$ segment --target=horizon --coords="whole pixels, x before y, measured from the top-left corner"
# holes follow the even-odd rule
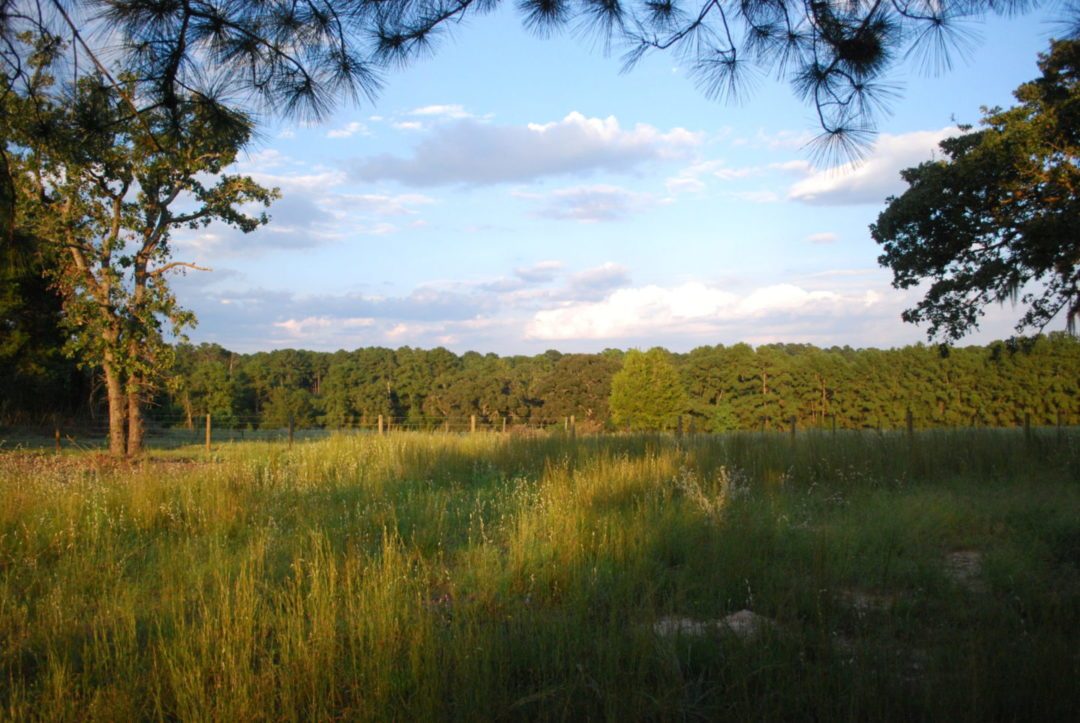
[[[259,127],[262,141],[231,169],[282,189],[283,198],[270,207],[271,224],[247,236],[217,227],[174,234],[174,257],[216,269],[173,279],[178,298],[201,322],[187,334],[195,344],[209,341],[242,353],[294,347],[326,352],[371,346],[435,348],[507,355],[661,346],[677,352],[714,344],[810,343],[820,347],[893,348],[927,341],[925,329],[901,322],[898,314],[921,296],[920,290],[896,291],[867,230],[890,196],[904,190],[897,171],[928,159],[959,123],[978,123],[980,106],[1011,105],[1014,88],[1037,75],[1036,60],[1051,35],[1047,12],[970,24],[983,39],[940,76],[922,76],[914,59],[899,64],[887,79],[904,83],[890,115],[880,118],[878,141],[858,167],[815,168],[805,146],[816,130],[809,111],[786,85],[763,77],[741,105],[710,101],[694,85],[674,55],[652,54],[627,74],[618,74],[618,60],[565,33],[541,40],[526,33],[513,9],[503,8],[471,22],[426,58],[390,74],[377,101],[339,109],[317,126],[273,121]],[[989,307],[979,330],[956,343],[981,345],[1010,336],[1020,311],[1005,304]]]
[[[1076,338],[1063,330],[1023,336],[993,339],[983,343],[967,343],[966,339],[962,343],[930,342],[923,340],[890,347],[872,346],[854,346],[846,344],[823,346],[808,343],[779,341],[756,344],[740,341],[728,343],[719,342],[714,344],[704,343],[684,351],[670,349],[661,345],[621,347],[608,347],[590,352],[566,351],[553,347],[530,353],[502,353],[472,349],[458,351],[442,346],[429,346],[425,347],[405,344],[397,346],[369,345],[349,348],[325,349],[313,349],[301,347],[281,347],[267,350],[241,351],[213,341],[173,341],[176,346],[184,344],[197,349],[203,345],[216,345],[229,353],[245,355],[291,351],[296,352],[324,354],[351,353],[372,349],[384,349],[395,352],[407,349],[414,351],[430,352],[440,348],[459,357],[469,354],[477,354],[483,356],[494,355],[500,358],[542,356],[552,351],[563,356],[576,355],[601,355],[611,351],[625,355],[631,350],[646,351],[656,347],[674,355],[687,355],[698,349],[728,348],[745,345],[756,351],[761,347],[778,345],[787,346],[809,346],[822,351],[849,350],[856,352],[867,350],[888,352],[912,348],[930,349],[937,347],[947,347],[954,350],[989,349],[998,344],[1007,345],[1013,339],[1033,340],[1044,339],[1056,334]]]

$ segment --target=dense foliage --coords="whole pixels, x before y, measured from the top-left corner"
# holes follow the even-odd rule
[[[63,353],[65,335],[61,328],[63,298],[47,279],[45,271],[56,251],[37,242],[32,236],[19,232],[0,245],[0,417],[20,422],[38,416],[61,412],[69,416],[86,396],[85,379]]]
[[[620,428],[645,431],[668,430],[677,428],[680,417],[688,406],[688,400],[677,371],[670,361],[668,352],[660,348],[653,348],[646,352],[631,349],[625,356],[622,367],[612,379],[610,403],[612,424]]]
[[[879,262],[892,270],[897,288],[910,288],[930,281],[925,298],[902,316],[911,323],[929,322],[929,333],[957,340],[977,325],[986,305],[1020,297],[1026,309],[1016,329],[1042,329],[1062,314],[1071,331],[1080,315],[1080,122],[1080,40],[1052,42],[1050,53],[1040,56],[1041,77],[1020,86],[1014,94],[1020,103],[1011,109],[987,109],[979,129],[940,142],[943,157],[901,172],[910,188],[890,201],[870,231],[883,250]]]
[[[474,414],[480,429],[522,426],[562,426],[573,415],[579,431],[616,429],[612,411],[612,379],[623,366],[624,353],[615,349],[596,354],[562,354],[552,350],[536,356],[457,355],[445,349],[371,348],[329,353],[294,350],[238,354],[213,344],[177,346],[170,381],[148,411],[156,427],[198,427],[209,412],[217,428],[284,428],[291,418],[297,427],[374,428],[381,414],[387,426],[416,429],[467,429]],[[788,430],[793,416],[799,428],[904,428],[909,409],[916,427],[1015,426],[1029,417],[1032,424],[1080,424],[1080,340],[1063,333],[1021,342],[948,349],[919,345],[890,350],[816,347],[796,344],[704,346],[682,355],[659,350],[679,375],[684,431]],[[17,408],[8,408],[0,422],[26,421]],[[670,419],[658,426],[675,427]]]
[[[168,368],[169,347],[162,337],[166,325],[176,334],[192,319],[178,304],[168,284],[169,274],[194,265],[171,259],[170,234],[177,228],[196,229],[216,220],[247,232],[268,221],[265,215],[249,216],[240,208],[269,203],[276,195],[247,177],[222,174],[251,136],[251,125],[240,115],[221,116],[220,108],[195,96],[179,97],[170,111],[152,107],[133,115],[130,100],[137,92],[137,82],[122,75],[123,90],[102,75],[87,75],[68,85],[55,77],[65,44],[57,37],[20,37],[31,73],[0,96],[0,147],[15,181],[14,237],[25,239],[40,280],[49,282],[46,295],[29,286],[18,292],[46,300],[51,293],[61,300],[62,311],[50,328],[63,330],[61,343],[85,365],[102,369],[109,402],[110,448],[113,454],[138,454],[142,441],[142,406],[160,374]]]

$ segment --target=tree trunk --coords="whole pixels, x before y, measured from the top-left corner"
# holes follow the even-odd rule
[[[109,450],[111,455],[118,457],[124,456],[126,452],[126,399],[121,379],[115,367],[115,362],[111,354],[106,354],[103,366],[106,382],[109,413]]]
[[[190,391],[185,388],[184,395],[184,399],[183,403],[186,417],[186,427],[190,430],[194,429],[193,420],[193,411],[190,396]]]
[[[141,454],[144,434],[144,428],[141,403],[142,399],[142,382],[137,378],[130,378],[127,393],[127,419],[128,425],[127,454],[130,458]]]
[[[128,374],[126,389],[127,395],[128,427],[127,454],[130,458],[141,454],[144,432],[142,410],[142,405],[145,380],[137,371]],[[136,323],[142,324],[147,300],[147,260],[156,240],[152,233],[148,233],[144,238],[142,250],[136,254],[133,273],[134,284],[128,312]],[[140,344],[137,337],[128,337],[127,342],[129,363],[135,364],[137,360],[141,360],[146,352],[143,346],[148,340],[146,331],[142,331],[143,344]]]

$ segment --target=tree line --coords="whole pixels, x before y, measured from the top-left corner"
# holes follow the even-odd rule
[[[387,428],[434,429],[476,418],[481,427],[562,425],[572,416],[579,431],[677,428],[705,432],[790,429],[792,418],[800,428],[899,428],[906,425],[909,412],[916,427],[1016,426],[1028,419],[1034,425],[1080,424],[1080,339],[1057,333],[1024,340],[958,348],[917,345],[887,350],[789,344],[701,346],[687,353],[609,349],[593,354],[546,352],[536,355],[456,354],[446,349],[368,348],[330,353],[288,349],[240,355],[216,344],[175,345],[171,372],[147,406],[150,427],[195,427],[209,414],[217,427],[249,428],[322,427],[331,429],[374,428],[380,416]],[[71,369],[60,375],[47,369],[40,378],[21,380],[38,390],[38,396],[4,394],[0,421],[8,425],[41,422],[60,409],[69,417],[86,421],[105,410],[102,387],[91,375]]]
[[[195,413],[184,370],[171,370],[175,350],[165,343],[166,329],[177,339],[194,320],[169,289],[169,274],[196,264],[171,258],[170,232],[219,221],[247,232],[268,221],[266,214],[246,215],[251,206],[269,205],[279,194],[247,177],[225,174],[257,127],[244,104],[223,102],[231,90],[253,94],[287,114],[323,117],[337,94],[377,87],[375,70],[391,59],[404,60],[447,20],[463,17],[472,2],[383,4],[185,3],[168,7],[140,2],[45,4],[0,1],[0,281],[0,420],[66,407],[96,415],[104,387],[111,454],[138,456],[147,420],[163,425],[180,410],[189,426]],[[909,191],[893,199],[871,230],[900,289],[933,280],[925,300],[902,316],[910,322],[930,321],[930,335],[958,339],[976,325],[985,305],[1017,298],[1028,308],[1016,331],[1041,330],[1062,314],[1071,332],[1080,313],[1080,277],[1075,244],[1080,43],[1073,27],[1040,58],[1042,77],[1019,87],[1013,110],[986,109],[981,129],[940,145],[948,161],[926,163],[902,173]],[[289,421],[339,427],[363,425],[373,412],[399,423],[425,424],[457,415],[541,425],[567,404],[555,367],[465,355],[443,369],[440,362],[397,361],[397,351],[370,384],[366,360],[353,366],[324,364],[330,391],[323,393],[321,368],[314,381],[265,385],[233,373],[203,396],[230,399],[217,413],[236,424],[275,425],[284,413]],[[801,22],[780,6],[751,2],[730,11],[755,40],[740,51],[733,39],[705,45],[698,69],[710,94],[736,87],[748,52],[766,66],[795,67],[796,88],[815,105],[822,129],[818,150],[852,157],[872,134],[873,80],[896,47],[913,51],[911,26],[943,30],[956,9],[980,15],[1014,3],[936,4],[912,15],[908,3],[861,6],[814,2]],[[603,367],[587,370],[586,423],[594,427],[665,428],[687,416],[706,430],[775,425],[779,419],[838,420],[826,410],[862,377],[843,368],[785,384],[802,367],[763,361],[743,366],[730,387],[703,387],[684,358],[652,350],[627,353],[620,371],[611,374],[607,413],[602,407]],[[645,52],[676,47],[717,20],[727,29],[729,17],[720,5],[707,2],[697,19],[679,29],[677,6],[646,3],[650,21],[615,4],[522,4],[527,25],[543,31],[577,18],[631,42],[630,65]],[[122,51],[109,60],[81,28],[112,25]],[[860,416],[847,426],[888,424],[886,409],[851,401]],[[975,424],[998,408],[973,392],[966,404]],[[925,419],[960,419],[945,409],[950,397]],[[59,354],[61,348],[92,374],[77,372]]]

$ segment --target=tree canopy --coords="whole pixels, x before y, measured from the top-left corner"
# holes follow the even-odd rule
[[[1080,84],[1080,41],[1053,41],[1050,52],[1040,57],[1041,77],[1020,86],[1014,93],[1020,104],[1009,109],[986,109],[979,128],[940,142],[944,157],[901,172],[909,187],[901,196],[891,198],[870,231],[884,250],[878,261],[893,270],[895,287],[907,289],[928,281],[930,285],[923,300],[903,313],[904,321],[929,324],[928,335],[957,339],[976,326],[988,303],[1019,299],[1027,308],[1016,326],[1018,333],[1032,327],[1041,331],[1061,312],[1072,331],[1080,314]]]
[[[617,426],[648,431],[674,429],[680,416],[688,408],[688,399],[677,372],[668,357],[667,351],[658,347],[645,352],[630,350],[625,356],[622,367],[611,379],[610,407],[613,423]]]
[[[149,388],[167,365],[171,348],[164,342],[163,327],[169,323],[175,334],[194,319],[179,306],[168,285],[168,274],[193,264],[171,260],[170,233],[178,227],[199,228],[217,220],[249,232],[268,219],[241,211],[245,204],[268,204],[276,195],[246,177],[222,174],[251,135],[241,118],[221,119],[220,108],[195,96],[181,99],[174,109],[153,108],[133,114],[122,92],[101,76],[87,75],[59,91],[51,73],[55,53],[62,47],[56,37],[24,38],[20,42],[34,42],[28,58],[32,71],[23,88],[0,97],[0,132],[16,190],[15,229],[43,248],[49,262],[43,270],[61,297],[69,350],[87,365],[102,368],[109,396],[110,448],[114,454],[137,453],[141,445],[143,404]],[[135,83],[121,76],[129,93]]]
[[[178,426],[198,431],[203,415],[212,414],[214,429],[284,428],[291,417],[296,426],[317,425],[328,429],[375,428],[380,414],[390,428],[468,430],[474,414],[478,429],[545,427],[561,430],[572,415],[580,432],[625,429],[627,420],[614,421],[613,378],[621,366],[622,352],[500,357],[470,353],[458,355],[444,349],[364,348],[351,351],[315,352],[290,349],[246,354],[234,353],[215,344],[180,344],[173,349],[169,383],[150,390],[147,414],[149,430]],[[905,428],[909,410],[916,427],[1015,426],[1030,418],[1031,425],[1080,424],[1080,338],[1057,332],[1016,343],[947,348],[919,345],[889,350],[816,347],[802,344],[704,346],[683,354],[657,351],[678,374],[675,384],[686,396],[679,406],[685,432],[788,431],[793,417],[800,429]],[[0,399],[0,427],[51,423],[55,411],[78,437],[102,431],[93,416],[104,402],[93,386],[74,384],[58,375],[36,381],[41,400],[18,395]],[[491,374],[497,375],[490,384],[479,381]]]

